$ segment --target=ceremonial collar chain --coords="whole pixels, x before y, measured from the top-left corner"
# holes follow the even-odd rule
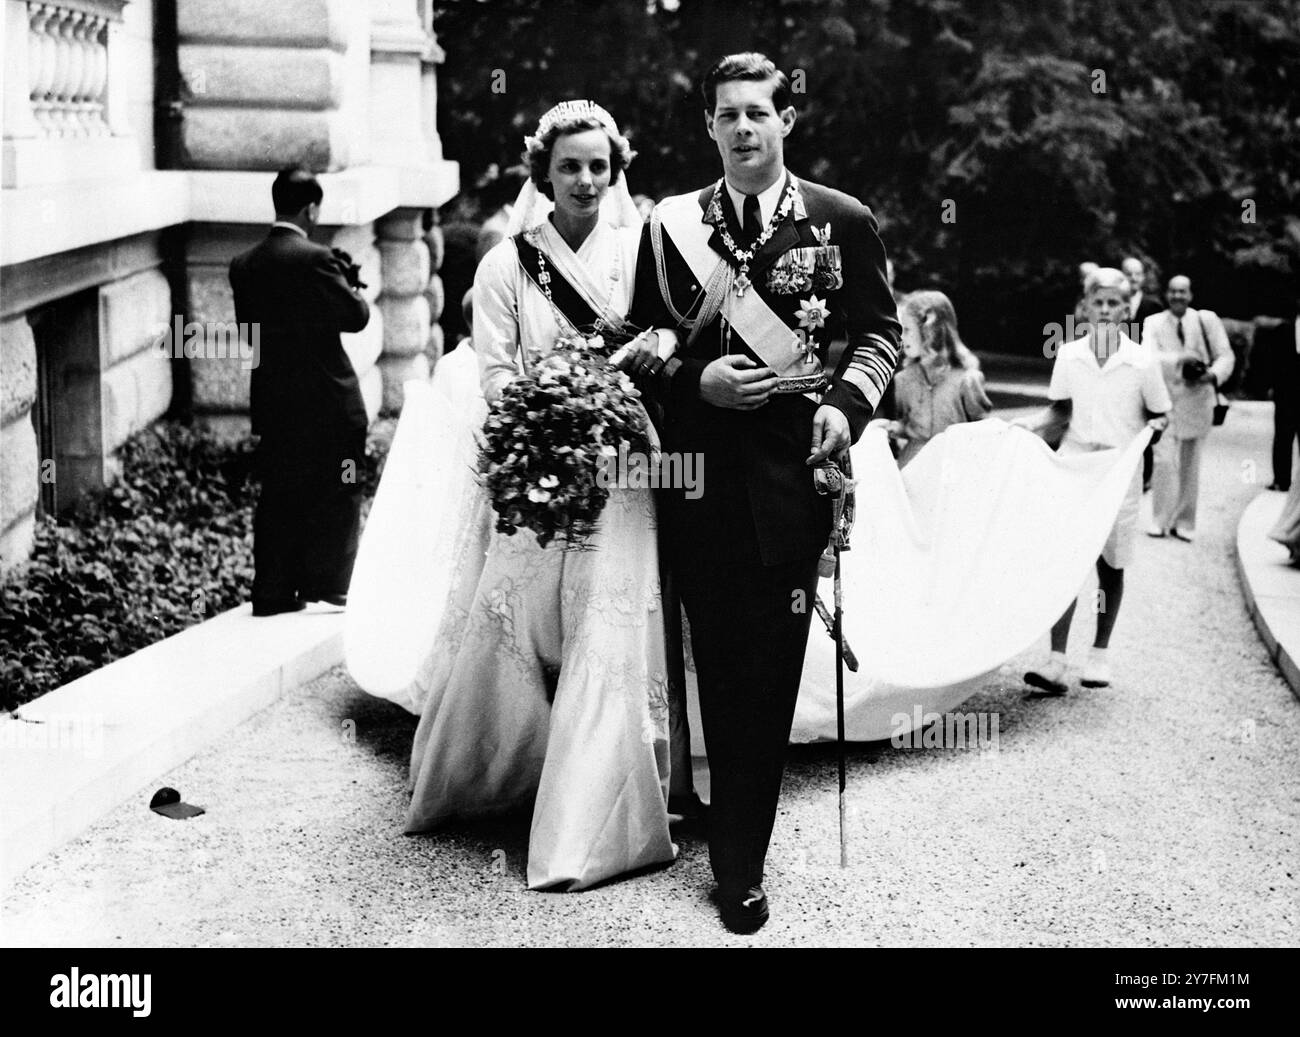
[[[741,265],[733,284],[733,289],[737,297],[742,297],[751,284],[748,274],[749,263],[757,252],[767,243],[788,214],[793,205],[796,191],[794,179],[790,177],[780,202],[771,219],[758,238],[748,249],[742,250],[736,245],[722,216],[720,196],[725,189],[725,179],[720,179],[715,186],[710,205],[709,217],[719,229],[722,240],[732,255]]]

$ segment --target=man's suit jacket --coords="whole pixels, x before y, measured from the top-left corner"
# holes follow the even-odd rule
[[[671,327],[679,333],[678,365],[666,367],[664,446],[670,451],[703,455],[704,492],[691,501],[678,489],[665,493],[665,520],[671,548],[690,556],[755,558],[768,566],[807,558],[825,548],[830,529],[829,502],[816,493],[808,458],[817,404],[800,393],[774,394],[756,411],[741,411],[716,407],[699,398],[699,383],[704,368],[725,351],[721,318],[716,316],[688,347],[686,329],[676,323],[662,298],[648,226],[642,240],[631,320],[636,327]],[[847,344],[822,400],[845,413],[855,442],[867,425],[896,367],[900,352],[900,331],[895,302],[886,280],[884,251],[871,210],[847,194],[801,180],[802,216],[793,207],[748,265],[752,287],[793,333],[800,325],[797,310],[814,295],[830,308],[826,325],[811,332],[818,357],[825,366],[829,342],[847,336]],[[813,285],[792,290],[770,279],[774,268],[789,250],[822,247],[838,245],[842,260],[842,286],[830,289]],[[701,284],[664,230],[664,276],[676,311],[688,316],[702,295]],[[697,207],[702,221],[716,223],[708,245],[734,268],[740,267],[724,243],[712,204],[715,186],[670,201]],[[741,242],[736,215],[724,188],[719,206],[735,241]],[[732,328],[730,350],[764,363]]]
[[[1283,410],[1300,410],[1300,319],[1288,316],[1279,322],[1259,325],[1256,329],[1250,356],[1250,367],[1262,376],[1260,380],[1271,392],[1273,398]]]
[[[365,299],[346,282],[343,264],[328,249],[287,228],[275,227],[262,242],[233,260],[229,272],[238,322],[260,324],[260,355],[251,375],[250,406],[253,432],[272,442],[334,442],[367,426],[368,421],[356,374],[340,340],[340,333],[360,331],[369,321],[369,308]]]
[[[1130,335],[1138,342],[1142,341],[1143,328],[1147,318],[1162,312],[1163,308],[1160,301],[1145,291],[1138,303],[1136,314],[1129,320],[1134,326],[1135,335]]]
[[[1171,311],[1165,310],[1146,318],[1142,343],[1157,351],[1173,404],[1167,434],[1176,438],[1196,438],[1206,435],[1211,430],[1216,387],[1208,382],[1190,385],[1182,378],[1182,361],[1190,357],[1205,361],[1221,386],[1231,376],[1235,360],[1224,326],[1216,314],[1207,310],[1196,310],[1189,307],[1183,320],[1184,342],[1178,340],[1178,322]]]

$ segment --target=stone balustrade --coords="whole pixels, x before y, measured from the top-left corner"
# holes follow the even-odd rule
[[[108,14],[52,3],[28,3],[28,85],[33,118],[42,136],[50,137],[91,137],[108,135],[109,130],[105,116],[105,99],[108,80]]]
[[[128,59],[121,44],[126,0],[60,0],[56,4],[25,0],[0,0],[3,5],[3,54],[6,85],[2,98],[3,148],[0,181],[8,189],[130,174],[142,168],[126,118]]]

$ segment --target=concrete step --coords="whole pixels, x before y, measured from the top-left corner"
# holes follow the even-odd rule
[[[132,796],[151,797],[151,783],[299,685],[342,662],[342,613],[314,605],[299,613],[256,619],[246,604],[157,643],[38,698],[0,721],[0,888],[45,855],[82,833],[101,817]]]
[[[1281,514],[1287,495],[1277,491],[1262,491],[1246,508],[1238,524],[1235,553],[1240,581],[1248,609],[1273,661],[1296,695],[1300,698],[1300,569],[1289,565],[1287,548],[1266,536]]]

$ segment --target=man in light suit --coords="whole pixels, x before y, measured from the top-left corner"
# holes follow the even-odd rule
[[[1171,278],[1166,296],[1169,309],[1146,318],[1144,326],[1144,343],[1157,350],[1173,405],[1168,430],[1156,449],[1156,463],[1153,478],[1153,508],[1154,528],[1148,534],[1157,537],[1169,536],[1190,542],[1195,525],[1199,471],[1204,440],[1210,432],[1218,388],[1231,376],[1235,359],[1224,327],[1218,316],[1211,311],[1191,309],[1191,281],[1183,275]]]

